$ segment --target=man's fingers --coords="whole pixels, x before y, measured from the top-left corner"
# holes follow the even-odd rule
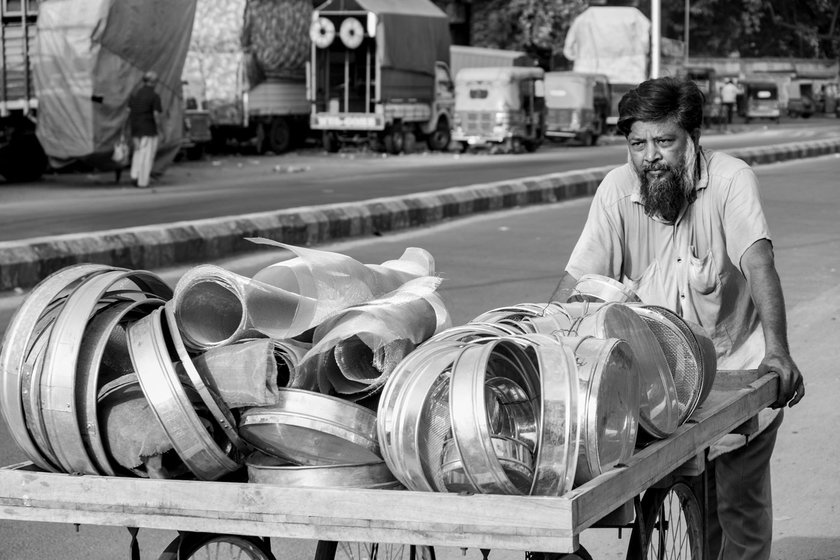
[[[800,376],[796,383],[792,398],[788,404],[789,408],[797,404],[804,397],[805,393],[804,381]]]

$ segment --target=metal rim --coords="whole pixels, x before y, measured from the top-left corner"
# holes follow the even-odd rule
[[[143,308],[153,309],[164,304],[162,299],[148,299],[140,301],[117,301],[97,314],[88,324],[85,330],[85,339],[92,342],[82,346],[77,363],[77,399],[81,397],[83,401],[77,405],[80,425],[84,427],[81,433],[83,441],[90,456],[102,474],[114,476],[116,471],[102,441],[102,433],[98,418],[98,394],[100,379],[99,374],[101,365],[111,334],[118,325],[126,321],[138,319],[148,313]]]
[[[168,353],[161,320],[162,308],[157,308],[144,318],[131,325],[127,331],[129,348],[141,388],[152,410],[170,439],[176,452],[193,474],[204,480],[214,480],[238,468],[239,464],[230,458],[225,450],[221,449],[207,430],[188,397],[178,377]]]
[[[236,420],[225,402],[212,388],[207,385],[201,374],[195,366],[186,348],[180,333],[174,311],[171,304],[164,305],[163,314],[167,323],[171,340],[181,364],[194,388],[198,393],[211,415],[230,441],[240,453],[246,454],[253,450],[240,436],[236,427]]]
[[[27,430],[22,401],[23,382],[22,371],[34,328],[45,309],[69,286],[75,282],[90,275],[116,269],[112,267],[92,264],[80,264],[65,268],[45,278],[33,289],[12,317],[6,330],[0,354],[0,377],[2,381],[0,396],[0,410],[12,436],[18,446],[36,466],[48,471],[57,472],[61,469],[47,459],[35,443]]]
[[[45,353],[43,368],[40,375],[41,401],[41,412],[49,441],[61,466],[68,472],[95,474],[100,473],[84,444],[79,418],[79,405],[84,403],[86,399],[77,397],[76,369],[86,324],[105,293],[117,283],[123,280],[144,283],[148,286],[160,282],[154,274],[144,271],[114,270],[83,281],[70,295],[56,318]]]

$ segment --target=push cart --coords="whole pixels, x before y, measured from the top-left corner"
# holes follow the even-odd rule
[[[627,527],[631,530],[628,557],[704,559],[706,552],[702,487],[705,450],[722,435],[754,425],[756,414],[778,398],[778,377],[774,374],[758,375],[751,371],[719,372],[709,397],[674,434],[638,450],[628,462],[559,497],[448,494],[392,490],[280,487],[265,484],[166,480],[43,473],[29,463],[0,468],[0,518],[10,520],[118,526],[178,530],[179,536],[163,555],[167,558],[272,558],[268,538],[277,537],[319,540],[319,560],[327,559],[343,548],[333,543],[377,543],[381,559],[388,544],[412,543],[404,548],[414,557],[434,558],[434,546],[474,548],[484,551],[495,549],[547,551],[571,558],[590,558],[578,541],[582,532],[593,527]],[[630,517],[615,514],[630,509]],[[672,539],[673,531],[680,531],[680,539]],[[140,557],[134,540],[133,557]],[[679,546],[683,555],[670,550]]]

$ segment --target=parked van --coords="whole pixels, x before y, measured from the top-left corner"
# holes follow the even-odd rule
[[[487,67],[483,68],[464,68],[456,75],[455,96],[455,124],[453,132],[453,140],[460,143],[463,149],[473,146],[502,146],[506,151],[517,151],[521,147],[529,151],[535,151],[544,139],[545,124],[544,71],[537,67]]]
[[[586,145],[595,145],[598,139],[606,130],[607,122],[611,109],[611,90],[608,78],[602,74],[571,72],[549,72],[545,74],[546,105],[547,109],[546,124],[546,137],[552,140],[574,139]]]

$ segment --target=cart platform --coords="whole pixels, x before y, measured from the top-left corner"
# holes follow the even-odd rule
[[[0,519],[153,528],[171,530],[324,540],[407,543],[457,547],[574,552],[580,533],[702,452],[721,436],[750,420],[778,398],[778,378],[774,373],[759,377],[755,372],[720,372],[706,401],[676,433],[637,452],[630,461],[559,497],[447,494],[392,490],[278,487],[264,484],[167,480],[46,473],[27,463],[0,468]]]

